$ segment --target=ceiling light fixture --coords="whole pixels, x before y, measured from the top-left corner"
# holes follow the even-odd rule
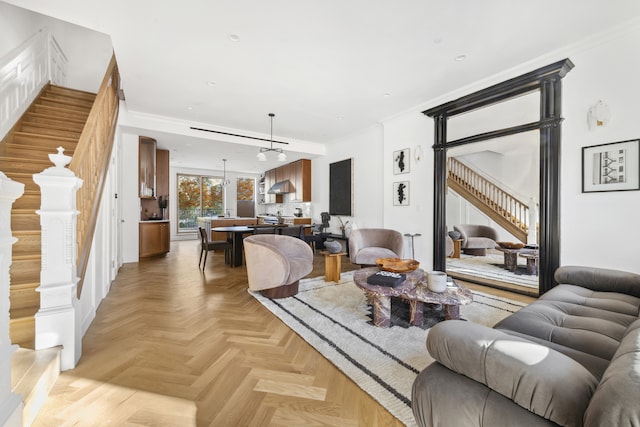
[[[278,153],[277,159],[279,162],[283,162],[287,160],[287,157],[282,148],[273,148],[273,119],[275,115],[274,113],[269,113],[268,116],[270,117],[271,125],[271,133],[270,144],[271,142],[270,148],[260,148],[260,152],[256,155],[259,161],[266,161],[267,157],[265,153],[273,151]]]
[[[226,177],[226,163],[227,159],[222,159],[224,163],[223,164],[224,171],[223,172],[223,179],[220,185],[223,187],[229,186],[231,182]]]
[[[464,54],[462,54],[457,56],[453,59],[458,62],[459,62],[463,61],[468,57]]]

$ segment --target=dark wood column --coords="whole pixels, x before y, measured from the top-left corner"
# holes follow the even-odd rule
[[[447,162],[446,158],[447,154],[446,150],[447,118],[445,115],[439,115],[434,118],[435,129],[434,130],[435,142],[434,147],[434,195],[447,194]],[[434,270],[441,271],[446,271],[446,250],[445,246],[446,220],[446,197],[434,197],[434,249],[433,260]]]
[[[559,267],[560,251],[560,190],[561,138],[561,80],[558,75],[541,81],[540,92],[540,120],[542,124],[540,130],[540,200],[539,223],[540,261],[539,270],[539,293],[542,294],[549,290],[557,284],[554,278],[555,270]]]

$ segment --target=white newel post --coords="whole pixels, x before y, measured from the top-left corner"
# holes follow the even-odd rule
[[[10,284],[9,268],[12,261],[12,245],[16,241],[11,232],[11,210],[13,202],[24,193],[24,184],[13,181],[0,172],[0,426],[9,427],[15,427],[22,426],[22,397],[11,392],[11,355],[17,347],[11,345],[9,330]]]
[[[42,246],[40,284],[40,308],[35,318],[36,330],[35,349],[42,349],[62,345],[61,370],[67,370],[75,367],[81,355],[81,343],[79,303],[76,292],[78,280],[76,266],[76,227],[78,211],[76,209],[76,193],[84,182],[65,166],[71,161],[71,157],[63,154],[64,148],[58,147],[58,154],[50,154],[49,157],[56,166],[48,168],[41,173],[33,175],[33,179],[41,188],[41,209],[37,212],[40,216]]]

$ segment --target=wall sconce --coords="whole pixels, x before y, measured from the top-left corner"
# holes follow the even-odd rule
[[[597,129],[595,128],[606,126],[609,122],[611,118],[611,113],[608,105],[603,102],[602,100],[598,100],[594,105],[590,107],[588,111],[587,118],[588,125],[590,130]]]

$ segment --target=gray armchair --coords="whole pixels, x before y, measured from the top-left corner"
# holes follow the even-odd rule
[[[299,280],[309,274],[313,269],[313,254],[309,245],[299,238],[273,234],[247,236],[243,241],[244,247],[249,288],[253,291],[259,291],[268,298],[283,298],[297,294]]]
[[[398,231],[387,229],[372,229],[357,229],[352,231],[349,237],[349,244],[350,260],[353,264],[366,265],[374,265],[377,258],[403,258],[403,253],[404,243],[402,234]]]
[[[492,227],[483,225],[467,224],[454,225],[454,230],[460,232],[462,241],[461,246],[465,254],[480,256],[485,256],[487,253],[487,249],[495,249],[497,245],[496,241],[499,239],[497,231]]]

